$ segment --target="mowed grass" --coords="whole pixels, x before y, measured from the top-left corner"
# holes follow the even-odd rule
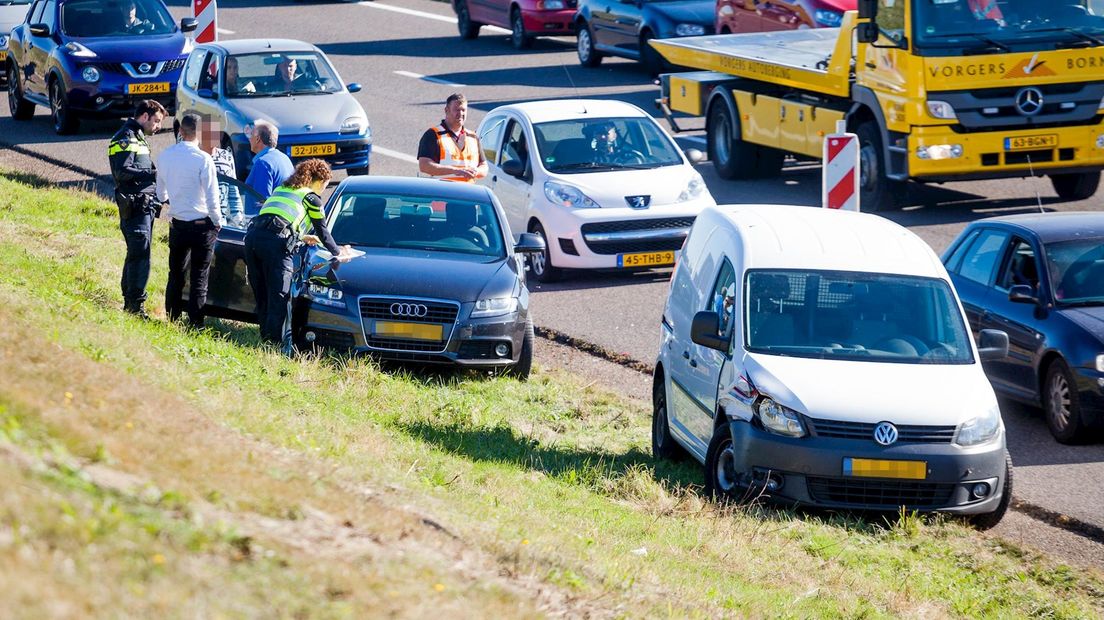
[[[1104,578],[1097,573],[1075,570],[949,520],[903,516],[882,520],[751,507],[718,507],[698,497],[699,468],[693,464],[654,464],[648,454],[650,413],[642,402],[593,387],[583,378],[539,368],[530,383],[471,375],[419,374],[378,366],[368,359],[321,356],[289,360],[259,345],[255,328],[226,321],[200,333],[161,321],[141,322],[119,312],[118,275],[124,249],[113,205],[92,196],[55,190],[28,177],[4,175],[0,181],[0,583],[7,584],[0,616],[404,617],[524,617],[550,615],[610,617],[1010,617],[1087,618],[1104,616]],[[166,274],[165,225],[158,221],[150,293],[156,315]]]

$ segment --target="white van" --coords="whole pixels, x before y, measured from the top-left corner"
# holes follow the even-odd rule
[[[978,527],[993,527],[1003,516],[1011,498],[1012,472],[997,400],[978,360],[1007,356],[1008,338],[1004,332],[984,330],[975,349],[960,301],[941,262],[925,242],[903,227],[875,215],[802,207],[759,205],[714,207],[704,210],[693,225],[674,273],[662,321],[662,343],[654,374],[653,452],[657,458],[672,458],[683,450],[704,464],[707,493],[735,498],[764,496],[783,502],[838,509],[947,511],[971,516]]]

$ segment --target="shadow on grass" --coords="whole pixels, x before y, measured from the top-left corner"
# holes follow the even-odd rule
[[[28,186],[35,189],[42,189],[49,188],[78,190],[93,193],[97,193],[99,186],[99,180],[93,180],[69,181],[61,182],[51,181],[40,176],[29,173],[17,171],[3,170],[0,173],[0,178]]]

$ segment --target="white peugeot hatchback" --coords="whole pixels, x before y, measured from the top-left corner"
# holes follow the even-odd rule
[[[704,208],[716,204],[698,173],[692,168],[691,161],[654,119],[632,104],[608,100],[555,100],[506,105],[490,111],[477,131],[490,171],[480,182],[490,186],[503,205],[512,231],[536,233],[545,238],[547,250],[530,258],[531,273],[541,282],[553,281],[563,275],[563,269],[608,269],[641,268],[671,265],[696,215]],[[696,160],[702,156],[692,149],[689,154]]]
[[[1007,356],[1009,336],[1001,331],[982,330],[980,349],[975,348],[962,307],[942,263],[922,239],[898,225],[874,215],[801,207],[761,205],[712,207],[698,216],[676,267],[662,321],[662,342],[654,376],[653,452],[661,459],[686,451],[705,465],[705,485],[711,494],[734,497],[766,495],[777,501],[837,509],[946,511],[971,516],[979,527],[992,527],[1002,518],[1011,497],[1012,472],[997,400],[978,360]]]

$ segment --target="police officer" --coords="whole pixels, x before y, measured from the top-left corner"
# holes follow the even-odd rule
[[[121,285],[125,311],[149,319],[143,308],[150,268],[150,253],[153,221],[160,213],[160,204],[156,197],[156,171],[145,135],[158,132],[167,112],[161,104],[151,99],[139,102],[134,114],[112,138],[108,147],[109,164],[115,184],[115,199],[119,209],[120,226],[127,248],[122,274]]]
[[[298,164],[292,176],[274,190],[250,224],[245,237],[245,257],[249,282],[254,292],[262,340],[284,346],[286,352],[290,352],[290,336],[292,255],[297,243],[301,241],[309,245],[321,244],[340,262],[348,260],[345,248],[338,248],[323,220],[321,193],[332,177],[329,165],[319,159],[309,159]],[[311,226],[316,235],[305,234]]]

